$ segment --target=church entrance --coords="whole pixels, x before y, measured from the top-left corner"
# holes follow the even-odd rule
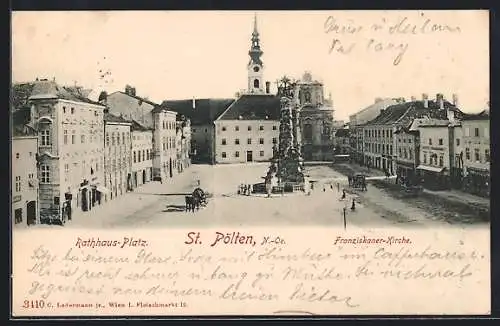
[[[253,160],[253,152],[251,151],[247,151],[247,157],[246,161],[248,162],[252,162]]]

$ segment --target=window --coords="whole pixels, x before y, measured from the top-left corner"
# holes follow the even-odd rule
[[[438,140],[439,144],[439,145],[443,145],[443,139],[441,138]]]
[[[479,128],[475,128],[475,132],[474,133],[475,137],[479,137]]]
[[[393,132],[391,129],[389,132],[391,139],[393,136]]]
[[[192,132],[195,133],[196,132],[196,128],[192,128]]]
[[[64,133],[63,140],[63,141],[65,145],[68,144],[68,130],[64,130],[63,135]]]
[[[260,153],[259,153],[262,158],[264,155],[264,151],[260,151]]]
[[[470,136],[470,132],[469,127],[466,127],[465,130],[465,136],[469,137]]]
[[[43,130],[40,132],[41,138],[41,145],[44,146],[49,146],[50,144],[50,130]]]
[[[21,178],[20,176],[16,176],[15,179],[15,190],[16,192],[20,192],[21,190]]]
[[[262,138],[259,139],[259,144],[264,144],[264,139]]]
[[[404,158],[407,159],[408,157],[407,150],[405,147],[404,152]]]
[[[235,131],[239,131],[239,126],[235,126]]]
[[[485,162],[489,163],[490,161],[490,151],[491,150],[487,149],[485,151]]]
[[[251,131],[252,130],[252,126],[249,125],[247,128],[248,131]]]
[[[121,133],[117,132],[117,137],[116,142],[117,140],[117,145],[120,145],[120,134]]]
[[[252,144],[252,139],[250,138],[247,139],[247,144]]]
[[[224,125],[222,128],[222,131],[226,131],[226,127]]]
[[[133,153],[133,162],[136,163],[137,161],[137,154],[135,150]]]
[[[408,140],[408,143],[412,143],[412,139],[410,137]]]
[[[16,153],[16,159],[19,159],[20,158],[20,154],[18,153]]]
[[[439,158],[439,167],[443,167],[444,163],[444,160],[443,155],[440,155]]]
[[[398,142],[401,142],[401,138],[398,138]]]
[[[76,142],[76,132],[74,129],[72,132],[72,139],[71,137],[72,141],[72,144],[75,144]]]
[[[432,145],[432,140],[433,139],[429,138],[428,143],[430,145]]]
[[[85,142],[85,136],[83,133],[81,136],[81,143],[84,144]]]
[[[41,183],[50,183],[50,167],[47,165],[42,165],[41,168]]]
[[[240,144],[240,140],[238,139],[239,138],[235,139],[235,144],[238,145]]]
[[[237,157],[241,156],[238,154],[240,154],[239,151],[236,151],[235,153],[235,157],[239,158]]]
[[[260,87],[260,83],[258,79],[254,79],[253,86],[254,84],[254,88],[258,88]]]
[[[468,148],[465,149],[466,155],[466,160],[470,160],[470,149]]]
[[[479,162],[480,160],[480,152],[478,148],[476,148],[474,149],[475,161]]]
[[[427,155],[428,154],[424,153],[424,159],[423,157],[424,164],[427,163]]]
[[[208,129],[206,127],[204,131],[206,134],[208,131]]]
[[[72,108],[71,106],[71,114],[74,114],[74,110],[75,111],[73,106]]]
[[[226,158],[226,152],[222,152],[222,154],[221,152],[222,158]]]
[[[106,146],[109,146],[110,141],[109,132],[106,132]]]
[[[277,138],[273,138],[272,141],[273,144],[276,144],[277,142]]]
[[[413,159],[413,150],[411,149],[409,149],[409,158],[410,160]]]
[[[460,146],[460,140],[458,137],[456,140],[456,146]]]
[[[146,161],[145,150],[142,150],[142,158],[143,162],[145,159]]]
[[[273,125],[272,128],[272,130],[277,130],[277,126],[275,125]]]
[[[226,143],[227,143],[225,138],[223,138],[222,141],[222,145],[226,145]]]
[[[399,156],[402,157],[402,148],[399,148]]]
[[[67,107],[63,106],[63,113],[66,113],[66,108]]]
[[[125,138],[126,140],[125,136],[125,132],[122,132],[122,143],[125,144],[126,144]]]
[[[262,126],[259,126],[259,130],[262,131],[264,130],[264,126],[260,125]]]

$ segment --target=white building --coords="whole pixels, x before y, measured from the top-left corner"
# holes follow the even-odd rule
[[[11,180],[12,210],[12,225],[30,225],[39,223],[38,190],[37,167],[38,136],[36,134],[35,130],[28,126],[14,126],[11,144],[11,165],[12,163]]]
[[[160,181],[173,177],[177,168],[177,155],[176,148],[177,122],[176,124],[177,113],[158,106],[153,110],[154,128],[154,132],[153,137],[154,141],[153,148],[153,180]]]
[[[153,129],[146,127],[134,120],[133,120],[131,125],[132,139],[132,188],[135,188],[152,180],[153,174]]]
[[[100,202],[101,194],[100,188],[104,183],[104,125],[103,114],[104,106],[89,100],[73,88],[58,86],[55,81],[41,80],[35,82],[29,99],[29,104],[31,108],[31,121],[39,136],[38,148],[39,160],[39,189],[40,213],[42,220],[49,215],[62,217],[63,213],[68,217],[74,214],[90,210]]]

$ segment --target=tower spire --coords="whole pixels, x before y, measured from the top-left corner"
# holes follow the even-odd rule
[[[254,35],[258,35],[259,33],[258,34],[257,23],[257,16],[255,12],[254,17],[254,29],[253,33]]]

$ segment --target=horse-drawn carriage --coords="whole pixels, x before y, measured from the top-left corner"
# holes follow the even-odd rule
[[[194,211],[199,209],[200,207],[204,207],[208,204],[208,200],[207,195],[202,189],[198,187],[192,192],[192,194],[185,196],[185,210],[194,212]]]
[[[366,183],[366,176],[362,174],[356,174],[348,177],[349,186],[352,188],[357,189],[362,191],[366,191],[367,190]]]

